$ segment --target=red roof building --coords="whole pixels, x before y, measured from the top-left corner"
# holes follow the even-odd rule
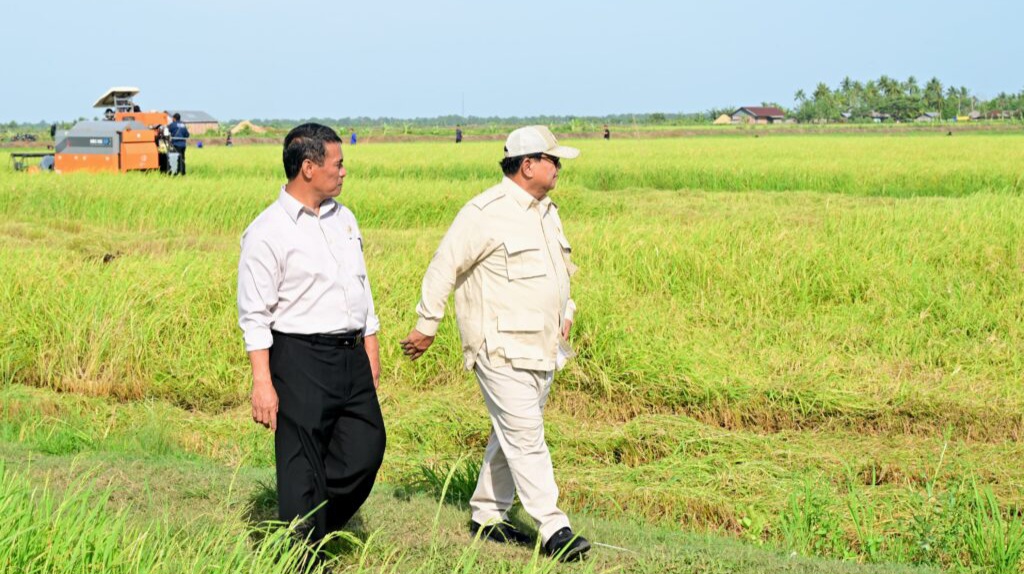
[[[770,124],[783,121],[785,117],[784,111],[775,107],[741,107],[731,115],[733,122],[740,123]]]

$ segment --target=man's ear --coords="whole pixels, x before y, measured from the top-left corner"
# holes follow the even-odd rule
[[[532,179],[532,171],[533,163],[532,159],[528,158],[524,158],[520,166],[520,172],[522,176],[526,179]]]
[[[300,168],[300,172],[305,179],[311,179],[313,170],[313,162],[309,159],[304,159],[302,163]]]

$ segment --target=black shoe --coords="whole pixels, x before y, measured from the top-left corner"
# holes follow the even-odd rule
[[[574,534],[570,527],[564,527],[553,534],[545,544],[544,549],[546,554],[562,562],[570,562],[581,560],[591,547],[590,542],[581,536]]]
[[[533,544],[531,539],[525,534],[509,523],[505,522],[500,522],[483,526],[472,520],[470,526],[472,535],[502,543],[519,544],[528,546]]]

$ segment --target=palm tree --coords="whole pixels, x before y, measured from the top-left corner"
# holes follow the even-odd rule
[[[886,98],[893,98],[900,90],[900,86],[898,81],[886,75],[882,75],[878,81],[879,88]]]
[[[840,84],[840,92],[848,99],[852,91],[853,87],[853,82],[849,76],[845,76]]]
[[[971,103],[971,112],[975,111],[976,102],[976,98],[970,96],[968,89],[964,86],[960,86],[959,91],[961,100],[969,100]]]
[[[957,114],[958,116],[962,114],[962,100],[961,95],[958,89],[953,86],[949,86],[946,90],[946,99],[950,100],[956,97],[957,101]]]
[[[943,104],[943,90],[941,82],[937,77],[932,77],[927,83],[924,90],[924,98],[926,105],[931,109],[928,111],[941,111]]]
[[[907,94],[912,96],[917,95],[920,91],[920,87],[919,87],[915,76],[910,75],[904,84],[904,89]]]

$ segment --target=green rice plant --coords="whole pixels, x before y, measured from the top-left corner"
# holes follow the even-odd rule
[[[420,478],[413,486],[414,490],[426,492],[437,498],[441,502],[463,506],[467,506],[475,490],[479,471],[479,464],[474,465],[472,461],[464,456],[450,464],[420,465]]]
[[[265,523],[240,531],[226,525],[204,531],[202,536],[181,539],[179,531],[167,524],[150,524],[144,530],[132,523],[126,510],[109,510],[112,488],[96,491],[87,480],[72,487],[59,498],[45,484],[34,488],[23,478],[9,472],[0,464],[0,561],[0,573],[49,574],[91,572],[137,574],[170,572],[181,573],[246,572],[319,574],[326,571],[331,562],[312,558],[335,539],[350,536],[339,532],[312,546],[297,537],[296,524]],[[250,539],[259,540],[255,546],[250,545]]]
[[[168,550],[144,544],[127,544],[133,533],[127,522],[126,512],[110,513],[104,509],[111,491],[94,492],[84,486],[73,490],[59,501],[45,488],[33,488],[25,479],[11,475],[0,463],[0,534],[0,566],[3,572],[33,574],[93,572],[134,573],[156,572],[167,557]]]
[[[778,527],[786,548],[803,555],[839,557],[845,556],[840,523],[834,511],[835,502],[830,495],[811,482],[806,482],[801,489],[790,494],[784,514],[781,516]]]
[[[879,527],[876,510],[869,502],[865,501],[860,493],[852,487],[847,497],[847,507],[855,530],[856,540],[860,553],[870,562],[880,562],[882,555],[882,546],[885,540],[884,534]]]
[[[1018,515],[1006,515],[1001,508],[999,502],[990,488],[979,488],[976,483],[972,483],[970,505],[971,513],[967,522],[964,542],[973,567],[995,574],[1011,574],[1020,572],[1024,555],[1024,520]]]

